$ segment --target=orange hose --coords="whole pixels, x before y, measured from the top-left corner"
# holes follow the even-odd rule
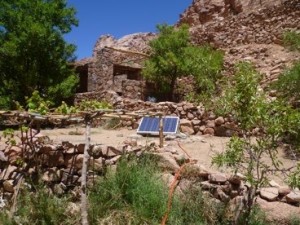
[[[181,145],[179,142],[180,141],[177,141],[178,145],[185,153],[190,159],[191,157],[187,152]]]
[[[179,181],[181,171],[182,171],[186,164],[183,164],[177,171],[170,187],[168,198],[167,210],[162,220],[161,225],[165,225],[167,221],[169,214],[171,210],[173,197],[174,192],[177,185]]]

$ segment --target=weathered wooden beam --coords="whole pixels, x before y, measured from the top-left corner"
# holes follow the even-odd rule
[[[144,53],[133,51],[122,49],[115,48],[106,46],[105,48],[108,49],[115,51],[121,52],[123,53],[132,54],[141,55],[147,57],[151,56],[149,55]]]

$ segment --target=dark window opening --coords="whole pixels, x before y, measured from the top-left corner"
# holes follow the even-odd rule
[[[76,72],[78,73],[79,77],[79,85],[76,91],[77,93],[81,93],[89,91],[88,90],[88,65],[82,65],[84,66],[80,66],[76,68]]]

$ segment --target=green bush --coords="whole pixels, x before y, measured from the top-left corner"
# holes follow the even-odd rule
[[[280,75],[278,79],[273,85],[273,86],[278,92],[278,96],[289,102],[293,104],[298,102],[296,101],[300,101],[300,61],[298,61],[290,68],[286,70]]]
[[[0,222],[1,222],[0,224],[3,225],[14,225],[17,224],[13,222],[12,219],[10,219],[6,213],[0,211]]]
[[[109,103],[104,101],[90,100],[86,100],[81,102],[76,107],[77,109],[81,111],[90,111],[102,109],[112,109],[112,105]]]
[[[37,90],[33,92],[31,97],[26,97],[26,105],[29,111],[39,113],[42,115],[44,115],[48,113],[49,112],[49,108],[52,104],[51,102],[46,100],[42,97],[40,95],[39,90],[38,92]]]
[[[232,169],[233,173],[239,172],[245,175],[247,181],[251,184],[248,190],[247,198],[244,197],[244,212],[239,215],[244,221],[244,225],[250,225],[250,219],[254,209],[254,202],[257,190],[266,184],[269,178],[269,173],[281,172],[285,170],[284,166],[278,157],[278,145],[288,133],[293,140],[298,135],[296,130],[299,130],[300,120],[299,114],[281,101],[268,101],[264,93],[259,90],[259,85],[260,77],[251,64],[247,63],[238,63],[235,75],[232,82],[227,89],[223,98],[223,108],[234,117],[239,124],[240,132],[240,137],[232,137],[224,152],[218,153],[214,156],[212,162],[218,166],[226,166]],[[260,129],[260,135],[256,136],[253,143],[250,131],[255,127]],[[287,175],[297,178],[300,171],[296,171],[297,173],[292,174],[288,171]],[[300,186],[298,179],[293,179],[291,183],[295,186]],[[272,159],[269,162],[263,160],[264,157]]]
[[[68,198],[66,197],[59,198],[53,195],[49,195],[49,190],[42,186],[40,186],[33,192],[25,189],[21,191],[19,197],[17,206],[17,210],[12,220],[8,219],[8,217],[4,213],[0,214],[0,218],[1,222],[4,221],[4,224],[10,225],[11,224],[34,225],[56,225],[58,224],[63,225],[67,225],[76,224],[76,220],[78,223],[78,217],[70,217],[66,216],[66,207],[68,202]]]
[[[161,221],[167,210],[168,194],[169,189],[161,180],[155,157],[146,154],[138,158],[134,156],[127,158],[123,157],[117,166],[116,171],[110,171],[105,178],[101,179],[91,191],[89,195],[89,219],[91,224],[150,224],[160,224]],[[188,188],[182,195],[174,194],[172,203],[172,207],[169,213],[167,224],[172,225],[181,225],[185,224],[194,225],[222,225],[231,224],[230,218],[226,217],[226,205],[221,203],[216,203],[214,200],[204,196],[198,183],[196,183]],[[253,221],[263,220],[260,216],[253,217]],[[264,223],[250,223],[252,225]]]
[[[283,41],[286,46],[290,48],[292,49],[290,50],[298,50],[299,52],[300,48],[300,34],[294,31],[288,31],[284,33],[283,37]]]
[[[147,224],[158,224],[165,211],[168,195],[167,191],[163,184],[157,177],[157,168],[154,161],[148,157],[140,159],[131,159],[123,158],[118,164],[116,173],[110,172],[105,179],[100,180],[96,187],[90,194],[90,199],[91,209],[89,214],[91,223],[96,223],[97,220],[104,219],[110,215],[111,211],[116,211],[126,209],[125,211],[131,210],[130,215],[135,218],[143,221]]]

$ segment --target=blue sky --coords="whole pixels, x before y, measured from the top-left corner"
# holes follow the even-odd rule
[[[72,32],[65,36],[66,40],[71,43],[77,45],[76,55],[78,60],[92,55],[92,50],[98,38],[104,34],[110,34],[118,38],[119,38],[125,35],[140,32],[156,32],[156,24],[166,23],[170,25],[176,23],[179,19],[179,15],[191,4],[192,0],[67,0],[68,4],[75,7],[77,10],[77,17],[79,20],[79,26],[73,28]]]

